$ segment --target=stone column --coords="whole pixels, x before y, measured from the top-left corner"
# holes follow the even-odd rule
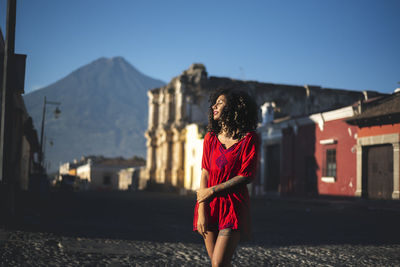
[[[175,101],[174,91],[176,91],[172,88],[167,88],[169,89],[165,92],[166,94],[165,104],[166,110],[165,109],[166,116],[166,124],[169,125],[175,120]]]
[[[156,165],[155,176],[155,180],[157,183],[161,183],[162,182],[161,175],[163,165],[162,164],[163,160],[162,159],[163,153],[163,149],[162,145],[161,136],[159,133],[157,136],[156,155]]]
[[[179,187],[183,187],[184,171],[184,156],[185,134],[185,129],[178,128],[174,128],[172,132],[173,132],[173,151],[172,168],[171,181],[173,186]]]
[[[157,101],[154,99],[157,102],[158,110],[157,122],[155,132],[156,139],[155,146],[155,169],[154,173],[155,179],[153,180],[157,183],[164,183],[165,178],[163,174],[163,170],[165,169],[164,164],[164,139],[165,141],[164,134],[165,136],[164,129],[166,123],[165,110],[166,110],[165,103],[165,87],[160,88],[158,97]]]
[[[400,155],[399,142],[394,142],[393,145],[393,180],[394,178],[393,185],[393,189],[392,198],[395,199],[400,199]]]
[[[154,133],[154,131],[148,131],[144,134],[147,140],[146,144],[147,148],[146,174],[147,178],[148,179],[152,182],[155,182],[156,176],[156,155],[157,143],[157,139]]]
[[[162,128],[162,127],[166,122],[166,116],[165,97],[165,93],[163,89],[164,88],[162,88],[159,93],[158,102],[158,110],[159,114],[158,121],[158,128]]]
[[[157,155],[162,157],[161,160],[161,168],[160,172],[159,183],[171,184],[171,180],[172,152],[172,133],[169,129],[165,129],[162,131],[161,138],[161,155],[159,154]]]
[[[174,112],[174,100],[173,89],[169,88],[163,88],[163,90],[161,90],[158,102],[160,106],[159,111],[159,118],[160,116],[159,123],[159,127],[163,128],[170,124],[173,120]]]
[[[179,126],[183,125],[185,123],[186,111],[185,87],[184,86],[178,79],[175,86],[175,124]]]
[[[356,167],[357,171],[357,180],[355,196],[360,197],[362,196],[362,147],[359,140],[358,139],[358,143],[356,147],[357,151]]]
[[[148,91],[149,102],[148,129],[150,131],[154,130],[158,126],[159,104],[158,99],[159,101],[159,91],[158,89],[156,90]]]
[[[147,141],[146,143],[147,149],[146,174],[148,179],[152,182],[155,182],[156,176],[156,160],[157,138],[155,132],[157,128],[158,124],[159,104],[158,100],[159,96],[159,89],[154,89],[156,90],[148,91],[149,103],[148,129],[145,134]]]

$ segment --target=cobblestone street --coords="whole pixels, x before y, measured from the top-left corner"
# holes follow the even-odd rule
[[[97,193],[49,194],[36,201],[27,195],[20,222],[11,229],[0,230],[0,260],[2,266],[190,266],[205,266],[210,265],[201,237],[191,231],[194,197],[144,192],[102,192]],[[252,199],[253,239],[240,245],[233,259],[234,266],[370,266],[400,266],[400,233],[399,229],[400,209],[398,203],[355,201],[313,201],[301,199]],[[41,208],[35,208],[40,204]]]

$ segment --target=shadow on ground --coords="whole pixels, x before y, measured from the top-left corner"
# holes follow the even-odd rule
[[[16,221],[11,225],[12,229],[47,232],[68,236],[166,242],[203,243],[201,237],[192,231],[193,210],[195,202],[194,196],[182,196],[174,194],[149,192],[51,192],[40,195],[35,195],[31,193],[24,193],[20,199],[20,213]],[[253,239],[247,243],[258,245],[266,245],[277,246],[285,245],[354,244],[400,244],[400,239],[399,223],[400,219],[400,209],[394,208],[388,208],[383,204],[378,207],[351,201],[304,201],[292,199],[263,199],[252,199],[252,213]]]

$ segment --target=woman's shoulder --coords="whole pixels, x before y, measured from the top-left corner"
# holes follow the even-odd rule
[[[209,132],[211,131],[207,132],[205,136],[204,137],[205,142],[207,139],[207,141],[216,136],[217,135],[213,132]]]
[[[255,131],[252,131],[248,132],[245,136],[246,141],[249,142],[254,142],[258,143],[259,141],[259,134]]]
[[[258,137],[258,133],[255,131],[250,131],[246,133],[245,138],[256,138]]]

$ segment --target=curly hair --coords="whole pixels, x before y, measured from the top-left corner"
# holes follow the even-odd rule
[[[221,132],[223,124],[225,128],[226,126],[227,134],[235,139],[239,139],[245,136],[248,132],[253,131],[257,128],[258,118],[258,107],[256,103],[250,95],[244,91],[238,90],[231,88],[222,88],[215,91],[214,93],[210,95],[209,102],[210,103],[209,110],[209,116],[208,131],[217,134]],[[217,99],[220,95],[224,95],[227,101],[226,105],[222,111],[221,116],[219,120],[214,120],[212,107],[215,103]]]

